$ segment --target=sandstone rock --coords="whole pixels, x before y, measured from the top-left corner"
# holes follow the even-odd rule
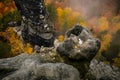
[[[102,62],[98,62],[98,61],[94,59],[94,60],[91,61],[89,73],[93,76],[94,76],[94,79],[97,80],[119,80],[120,78],[119,79],[120,75],[120,69],[114,66],[112,68],[111,66],[106,64]]]
[[[57,48],[57,51],[60,55],[70,57],[68,58],[75,59],[85,59],[90,60],[95,56],[98,51],[100,47],[100,41],[92,36],[92,35],[89,30],[79,25],[77,25],[71,29],[67,31],[66,36],[65,42],[64,40]]]
[[[20,12],[20,13],[22,17],[22,19],[20,27],[21,28],[20,30],[22,39],[26,42],[28,42],[32,44],[32,45],[36,45],[50,47],[54,45],[55,32],[53,26],[50,22],[51,21],[47,21],[47,14],[44,2],[44,0],[14,0],[19,12]]]
[[[62,63],[50,63],[54,61],[56,60],[54,58],[52,61],[53,55],[50,55],[52,56],[51,59],[49,59],[45,56],[43,56],[39,54],[27,55],[29,54],[22,54],[20,55],[15,57],[3,59],[0,59],[0,80],[80,80],[80,75],[77,69],[69,65]],[[49,52],[47,55],[49,55],[50,56]]]
[[[76,69],[69,65],[67,65],[63,63],[49,63],[41,64],[37,64],[37,62],[29,60],[27,61],[25,61],[23,65],[19,70],[8,76],[2,79],[3,80],[80,80],[79,75],[79,73]]]

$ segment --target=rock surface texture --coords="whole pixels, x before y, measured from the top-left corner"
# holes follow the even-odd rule
[[[91,61],[89,73],[92,74],[90,75],[94,77],[94,79],[92,80],[120,80],[120,69],[114,66],[110,67],[112,66],[106,64],[102,62],[98,62],[98,61],[94,59],[94,60]]]
[[[65,41],[58,46],[57,51],[60,55],[67,56],[70,58],[75,59],[85,59],[89,60],[93,59],[93,58],[96,54],[100,48],[100,40],[97,39],[93,37],[90,31],[90,30],[87,29],[77,24],[78,25],[76,25],[71,29],[66,32],[66,37]]]
[[[60,43],[56,49],[57,53],[61,55],[60,56],[64,58],[65,62],[65,63],[70,64],[77,68],[78,69],[80,73],[80,77],[83,78],[85,77],[86,73],[87,73],[89,68],[90,62],[96,54],[100,48],[100,40],[97,40],[99,39],[93,37],[90,31],[89,29],[88,31],[88,29],[81,26],[81,25],[78,24],[76,25],[72,28],[67,31],[65,36],[66,36],[65,40],[61,43]]]
[[[17,8],[20,13],[22,17],[21,26],[20,28],[21,34],[22,39],[26,42],[28,42],[32,44],[32,45],[36,45],[49,47],[53,46],[55,35],[54,37],[55,32],[54,34],[54,29],[51,23],[49,22],[51,21],[47,21],[47,12],[45,8],[44,0],[14,0]]]
[[[69,65],[62,63],[50,63],[49,60],[46,59],[38,54],[29,55],[27,54],[22,54],[20,55],[12,58],[2,59],[0,61],[0,80],[80,80],[79,75],[79,73],[77,69]]]
[[[79,75],[79,74],[78,70],[71,66],[63,63],[53,63],[37,64],[37,62],[32,60],[25,60],[25,61],[20,69],[16,71],[12,74],[2,79],[3,80],[80,80]]]

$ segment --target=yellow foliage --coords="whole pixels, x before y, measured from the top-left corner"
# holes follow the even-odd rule
[[[18,55],[18,54],[26,52],[26,53],[30,54],[34,51],[33,50],[30,44],[27,44],[26,47],[24,43],[23,45],[23,43],[20,39],[18,35],[14,32],[13,28],[9,27],[11,28],[7,28],[9,29],[6,31],[8,33],[10,45],[11,45],[11,51],[10,55],[15,56],[13,55]]]
[[[26,53],[31,54],[33,51],[33,49],[29,43],[28,43],[25,48],[24,48]]]
[[[114,61],[113,65],[119,67],[120,69],[120,58],[115,58],[113,59]]]
[[[99,22],[98,27],[99,27],[101,31],[108,30],[109,26],[109,22],[106,17],[101,17],[98,22]]]
[[[107,50],[109,46],[111,41],[112,41],[112,36],[109,34],[104,35],[102,37],[101,46],[101,50]]]
[[[45,0],[45,4],[48,4],[52,1],[49,0]]]
[[[82,21],[81,21],[80,17],[80,13],[72,10],[72,9],[68,7],[62,8],[58,7],[57,9],[58,21],[57,19],[60,29],[59,27],[60,31],[61,31],[65,29],[67,29],[73,27],[76,23],[80,23],[81,25],[86,26],[86,23]]]
[[[74,12],[76,11],[72,12],[72,16],[76,17],[80,16],[80,13],[78,12]]]
[[[85,22],[80,22],[80,25],[83,26],[87,26],[87,23]]]
[[[120,29],[120,16],[117,16],[113,17],[111,21],[112,24],[112,28],[109,28],[111,33],[113,34],[117,32],[116,31]]]
[[[64,19],[62,17],[63,12],[62,8],[58,7],[60,8],[57,8],[57,12],[58,20],[59,25],[62,26],[61,24],[63,23]]]
[[[120,29],[120,22],[118,23],[114,26],[112,31],[114,32],[112,33],[118,32],[116,31]]]
[[[57,11],[58,17],[61,17],[63,12],[62,8],[59,7],[58,9],[57,7]]]
[[[9,41],[11,45],[11,55],[16,55],[24,52],[23,45],[21,41],[19,39],[17,35],[14,31],[13,28],[7,28],[9,29],[5,32],[8,32],[9,36]]]
[[[71,16],[70,13],[71,15],[72,9],[67,7],[64,9],[65,16],[66,15],[67,16]]]
[[[71,8],[67,8],[67,6],[63,11],[63,15],[62,16],[64,20],[64,22],[62,23],[67,22],[67,26],[64,26],[64,23],[63,26],[64,27],[71,28],[72,27],[75,20],[74,19],[74,15],[73,17]]]
[[[64,40],[64,36],[63,35],[59,35],[58,38],[59,42],[62,42]]]

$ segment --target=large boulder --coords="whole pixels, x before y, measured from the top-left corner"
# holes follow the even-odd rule
[[[119,80],[120,78],[120,69],[114,66],[112,66],[108,65],[103,62],[99,62],[95,59],[91,61],[89,72],[90,77],[89,77],[90,79],[93,75],[93,80]]]
[[[62,63],[50,63],[54,60],[52,60],[53,56],[52,55],[51,59],[46,59],[46,56],[45,56],[38,54],[29,55],[27,54],[22,54],[20,55],[15,57],[3,59],[0,59],[0,80],[80,80],[79,73],[77,69],[69,65]]]
[[[77,68],[78,69],[80,73],[80,77],[83,78],[84,78],[89,69],[89,66],[90,62],[96,54],[100,48],[100,40],[97,39],[93,37],[90,31],[91,30],[86,29],[88,28],[83,27],[78,24],[76,25],[72,28],[67,31],[65,36],[65,40],[61,43],[58,46],[56,50],[58,54],[62,57],[65,63],[70,64]]]
[[[12,74],[2,79],[3,80],[80,80],[79,76],[79,72],[73,67],[69,65],[62,63],[49,63],[41,64],[37,64],[37,62],[29,60],[25,61],[22,67],[18,70]]]
[[[69,57],[68,58],[80,60],[78,59],[86,59],[90,61],[96,54],[100,48],[100,40],[97,39],[93,37],[90,31],[91,30],[87,30],[89,29],[83,27],[78,24],[76,25],[71,29],[66,32],[66,39],[57,47],[57,51],[60,55],[65,56]]]

